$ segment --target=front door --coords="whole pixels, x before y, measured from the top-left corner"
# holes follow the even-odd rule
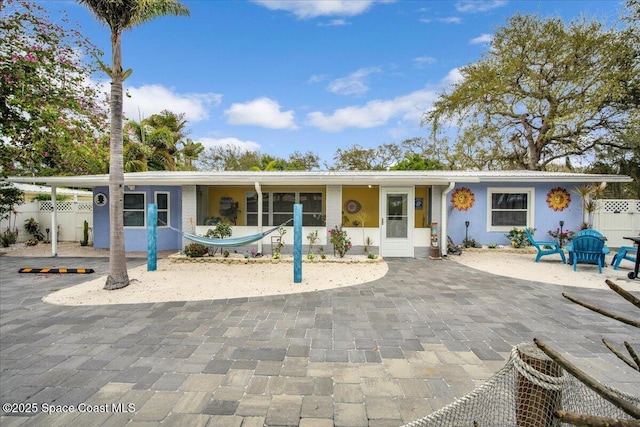
[[[381,225],[380,223],[381,237],[380,252],[383,257],[414,257],[413,236],[414,214],[414,192],[413,187],[399,187],[397,188],[381,188],[381,204],[380,208],[381,216]]]

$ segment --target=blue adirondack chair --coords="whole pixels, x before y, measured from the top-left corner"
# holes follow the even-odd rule
[[[537,250],[537,254],[534,262],[538,262],[541,257],[546,255],[559,254],[562,260],[562,262],[566,264],[566,260],[564,252],[557,241],[538,241],[534,239],[529,229],[525,229],[527,237],[531,243]]]
[[[638,249],[637,247],[626,246],[622,246],[617,252],[613,258],[611,264],[614,270],[618,270],[620,264],[622,260],[626,260],[630,261],[634,263],[636,262],[636,257],[632,256],[635,253],[637,257]]]
[[[599,273],[602,273],[602,268],[604,265],[604,256],[603,252],[604,246],[604,241],[599,237],[587,235],[582,235],[573,239],[569,250],[570,256],[570,261],[573,266],[574,271],[577,271],[577,266],[579,263],[592,264],[598,265]]]
[[[583,229],[577,232],[576,237],[583,236],[593,236],[599,238],[605,242],[603,249],[602,260],[603,265],[606,265],[605,259],[605,255],[610,254],[610,249],[606,245],[606,238],[599,231],[592,229],[586,228],[588,229]],[[571,245],[567,245],[567,249],[569,252],[569,264],[573,265],[572,258]]]

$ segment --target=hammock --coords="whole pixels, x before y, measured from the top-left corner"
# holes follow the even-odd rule
[[[250,235],[233,238],[221,239],[213,239],[194,234],[183,232],[183,237],[188,240],[207,246],[224,247],[232,247],[243,246],[260,240],[267,235],[284,226],[294,219],[289,219],[289,220],[278,226],[272,228],[263,232]]]

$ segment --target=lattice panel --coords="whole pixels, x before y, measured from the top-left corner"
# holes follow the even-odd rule
[[[57,212],[92,212],[93,208],[93,202],[76,202],[76,203],[69,201],[58,201],[57,204]],[[40,201],[40,212],[53,212],[53,205],[51,201]]]
[[[630,206],[630,200],[606,200],[604,202],[603,211],[609,213],[624,213],[629,212]]]
[[[93,208],[93,203],[91,202],[78,202],[77,205],[77,211],[80,212],[92,212]]]
[[[61,202],[57,202],[57,212],[73,212],[73,202],[59,201]],[[50,201],[40,201],[40,211],[51,212],[53,211],[53,203]]]

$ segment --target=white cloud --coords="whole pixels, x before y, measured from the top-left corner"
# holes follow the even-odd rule
[[[261,145],[253,141],[243,141],[239,139],[234,137],[216,138],[205,138],[196,139],[206,148],[221,147],[236,147],[243,151],[260,151]]]
[[[125,93],[129,95],[124,97],[124,104],[123,108],[126,116],[130,119],[137,121],[158,113],[164,110],[168,110],[177,114],[185,114],[185,119],[192,123],[205,120],[209,118],[209,108],[212,106],[217,106],[221,103],[222,95],[213,93],[191,93],[183,94],[177,93],[161,85],[144,85],[139,87],[125,87]],[[108,82],[105,91],[109,93]]]
[[[233,125],[248,125],[259,126],[272,129],[297,129],[294,119],[294,114],[293,110],[285,111],[281,111],[281,107],[277,101],[264,97],[253,100],[247,103],[235,103],[223,113],[227,116],[227,123]]]
[[[447,17],[443,18],[439,18],[437,19],[439,22],[451,24],[451,23],[458,24],[462,22],[461,18],[457,17]]]
[[[371,128],[386,125],[391,119],[408,120],[418,123],[422,115],[437,97],[436,91],[423,89],[405,96],[397,97],[391,100],[374,100],[362,106],[351,106],[340,109],[329,115],[321,112],[312,112],[307,115],[307,124],[328,132],[337,132],[347,128]]]
[[[453,68],[442,81],[443,86],[444,85],[451,85],[456,84],[461,82],[465,79],[464,78],[462,74],[459,69],[460,68]]]
[[[437,62],[436,58],[429,56],[420,56],[422,57],[417,57],[413,59],[413,60],[416,65],[416,66],[421,67],[428,65],[434,64]]]
[[[327,80],[327,75],[323,75],[318,74],[314,75],[313,75],[309,78],[308,83],[312,83],[311,84],[315,83],[319,83],[324,81]]]
[[[333,81],[328,85],[327,90],[333,93],[341,95],[361,95],[367,92],[369,89],[365,82],[367,77],[372,74],[381,72],[380,68],[376,67],[371,67],[369,68],[363,68],[356,71],[345,77],[340,78]]]
[[[325,26],[327,27],[336,26],[342,26],[349,25],[349,24],[346,20],[342,19],[335,19],[325,23],[321,23],[317,25],[321,26]]]
[[[474,38],[469,41],[470,44],[490,44],[493,38],[492,34],[488,34],[484,33],[486,34],[482,34],[479,36]]]
[[[301,19],[308,19],[323,16],[355,16],[364,13],[375,3],[388,3],[394,0],[301,0],[297,1],[287,0],[253,0],[253,2],[266,7],[271,10],[281,10],[289,12]]]
[[[459,0],[455,5],[456,9],[460,12],[469,13],[474,13],[483,12],[503,6],[507,4],[507,0]]]
[[[458,17],[446,17],[442,18],[434,18],[436,19],[426,18],[420,19],[420,22],[427,23],[427,24],[435,21],[447,24],[458,24],[462,22],[462,19]]]

